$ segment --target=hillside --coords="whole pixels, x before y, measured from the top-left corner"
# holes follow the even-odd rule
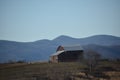
[[[40,40],[32,42],[18,42],[12,41],[0,40],[0,62],[6,62],[10,60],[21,60],[32,61],[49,60],[49,56],[55,52],[57,47],[60,45],[72,45],[79,44],[86,50],[91,48],[92,49],[96,51],[101,54],[102,54],[103,57],[108,58],[120,58],[120,37],[118,37],[107,35],[98,35],[85,38],[74,38],[67,36],[61,35],[63,36],[60,36],[52,40],[48,40],[44,39],[45,40]]]
[[[7,64],[0,64],[0,80],[120,80],[120,62],[114,61],[102,61],[98,63],[100,64],[96,66],[92,72],[92,74],[88,72],[88,66],[87,66],[84,64],[79,64],[74,62],[73,64],[73,62],[69,63],[63,63],[55,64],[44,62],[38,62],[29,64],[27,63],[23,63]]]
[[[103,56],[101,57],[104,58],[114,59],[118,58],[119,60],[120,56],[120,46],[105,46],[92,44],[87,45],[83,46],[84,50],[84,51],[91,50],[95,51]],[[117,48],[116,49],[116,47],[117,47]]]
[[[59,44],[77,44],[86,45],[91,44],[102,45],[106,46],[113,45],[120,45],[120,37],[117,37],[109,35],[97,35],[89,37],[83,38],[74,38],[62,35],[63,36],[60,36],[54,39],[53,41]]]

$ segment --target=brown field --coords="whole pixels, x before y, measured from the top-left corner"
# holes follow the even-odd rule
[[[42,63],[42,62],[27,64],[29,63],[23,63],[7,64],[0,64],[0,80],[120,80],[120,62],[118,61],[103,61],[99,62],[98,66],[94,69],[92,73],[89,73],[87,70],[87,66],[79,63],[49,63],[46,62]]]

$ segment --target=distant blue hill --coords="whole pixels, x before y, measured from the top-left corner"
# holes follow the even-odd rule
[[[45,40],[40,40],[32,42],[18,42],[12,41],[0,40],[0,62],[8,62],[10,60],[17,60],[15,61],[19,60],[34,61],[49,60],[49,56],[55,52],[57,47],[60,45],[70,45],[81,44],[79,45],[83,46],[84,50],[92,49],[92,50],[96,51],[101,54],[104,58],[120,58],[120,37],[117,37],[109,35],[98,35],[85,38],[74,38],[67,36],[61,35],[63,36],[60,36],[52,40],[48,40],[44,39]]]
[[[86,51],[91,50],[95,51],[103,56],[102,57],[102,58],[109,59],[120,59],[120,46],[115,45],[117,46],[104,46],[92,44],[87,45],[83,46],[85,52]],[[117,48],[116,49],[116,47],[117,47]]]
[[[103,45],[107,46],[108,45],[120,45],[120,37],[117,37],[109,35],[97,35],[89,37],[83,38],[74,38],[62,35],[63,36],[60,36],[53,40],[55,42],[59,44],[78,44],[85,45],[90,44]]]

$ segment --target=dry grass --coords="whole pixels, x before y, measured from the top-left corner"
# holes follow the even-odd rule
[[[75,72],[76,70],[77,72],[80,67],[78,64],[74,63],[60,63],[56,64],[52,63],[41,63],[25,64],[26,63],[22,64],[18,63],[20,64],[15,63],[17,64],[4,64],[0,65],[0,80],[35,80],[33,79],[38,80],[47,80],[45,79],[50,78],[52,80],[55,78],[58,80],[60,80],[57,78],[63,78],[61,79],[65,78],[65,77],[70,75],[70,74]],[[81,67],[82,69],[82,66]]]
[[[78,63],[34,63],[30,64],[24,63],[8,64],[0,64],[0,80],[91,80],[89,79],[96,80],[120,80],[120,70],[119,72],[120,65],[118,61],[118,63],[110,62],[101,62],[97,68],[96,67],[95,71],[99,71],[101,69],[101,73],[100,73],[96,76],[103,74],[106,76],[109,76],[109,79],[104,78],[100,77],[97,77],[93,75],[88,74],[88,76],[86,76],[83,72],[84,76],[83,76],[79,73],[84,70],[85,67],[86,69],[86,66]],[[115,68],[115,71],[109,71],[111,70],[106,71],[103,69],[105,67],[110,67]],[[102,66],[103,68],[101,68]]]

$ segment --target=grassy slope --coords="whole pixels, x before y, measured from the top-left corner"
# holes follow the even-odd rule
[[[54,80],[69,80],[65,78],[69,77],[74,74],[78,72],[84,68],[85,68],[85,66],[77,63],[35,63],[31,64],[23,63],[19,64],[18,63],[14,64],[0,64],[0,80],[51,80],[49,79]],[[120,75],[120,69],[119,71],[120,65],[119,63],[111,62],[107,63],[109,62],[103,62],[101,63],[100,63],[99,67],[112,67],[118,69],[117,72],[118,72],[118,76]],[[110,79],[114,80],[114,75],[112,75],[112,78]],[[111,73],[105,73],[108,75],[111,75]],[[116,77],[119,79],[117,80],[119,80],[120,77]],[[115,72],[114,70],[114,74],[116,74]],[[113,74],[113,71],[112,73]]]
[[[66,74],[71,72],[72,74],[75,70],[76,71],[81,67],[82,69],[82,66],[79,66],[79,64],[73,63],[60,63],[56,64],[44,63],[34,63],[32,64],[12,64],[6,65],[8,64],[4,65],[0,65],[0,80],[11,80],[9,79],[13,80],[17,80],[15,79],[20,80],[25,80],[23,79],[28,80],[33,80],[31,79],[38,76],[42,78],[43,78],[47,76],[52,78],[52,77],[56,76],[60,76],[60,75],[62,76],[66,75],[63,73],[67,73]],[[59,73],[59,75],[56,74],[57,73]]]

